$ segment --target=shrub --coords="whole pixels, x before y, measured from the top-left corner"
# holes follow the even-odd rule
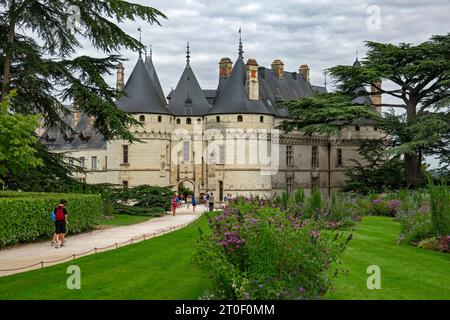
[[[252,204],[245,204],[239,203],[208,219],[211,234],[208,238],[200,229],[200,239],[197,254],[197,259],[200,264],[209,274],[212,279],[213,287],[208,296],[220,299],[299,299],[318,298],[322,296],[331,288],[334,263],[344,249],[347,241],[337,235],[333,237],[332,233],[321,234],[318,229],[318,225],[313,221],[306,223],[301,217],[297,217],[270,206],[259,207]]]
[[[316,216],[316,215],[321,213],[321,212],[324,207],[324,203],[323,203],[320,191],[316,189],[317,190],[314,190],[312,194],[306,201],[304,212],[305,218],[310,218]]]
[[[434,185],[431,179],[429,185],[430,201],[431,219],[433,223],[433,227],[435,234],[443,236],[450,235],[450,194],[449,187],[443,184],[441,185]]]
[[[148,215],[150,211],[152,216],[156,212],[160,213],[161,211],[166,212],[170,210],[171,202],[171,198],[174,192],[168,187],[161,187],[146,185],[142,185],[136,187],[124,189],[117,189],[112,191],[110,199],[111,199],[114,208],[120,213],[125,211],[130,214],[138,214],[143,213],[143,215]],[[130,201],[134,202],[133,206],[124,207],[123,203]],[[143,209],[141,211],[137,208]]]
[[[428,211],[418,210],[411,210],[409,211],[403,211],[398,214],[396,218],[400,223],[401,227],[400,241],[408,243],[415,243],[427,238],[431,237],[433,234],[433,227],[431,219],[431,215]]]
[[[91,229],[99,223],[102,217],[102,208],[101,197],[97,195],[71,194],[20,193],[16,192],[0,193],[0,247],[20,242],[28,242],[45,236],[50,237],[54,232],[54,226],[50,219],[50,213],[57,205],[62,197],[67,200],[68,219],[69,223],[67,226],[68,233],[79,233]]]
[[[328,215],[324,217],[329,223],[325,224],[326,228],[331,229],[337,229],[343,227],[349,227],[355,225],[360,219],[359,215],[355,207],[355,205],[350,198],[345,196],[341,194],[333,193],[329,206]]]
[[[390,215],[390,212],[386,201],[382,199],[378,198],[372,200],[371,205],[373,206],[371,206],[369,214],[373,215],[377,215],[386,216]]]

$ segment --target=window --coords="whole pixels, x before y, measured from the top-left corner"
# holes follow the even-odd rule
[[[124,145],[122,146],[123,150],[123,159],[122,163],[124,164],[128,164],[128,150],[129,152],[128,147],[128,145]]]
[[[187,118],[186,120],[186,124],[190,125],[192,123],[191,118]]]
[[[237,122],[243,122],[243,118],[242,115],[239,115],[237,118]]]
[[[188,141],[184,141],[183,144],[183,152],[184,150],[183,156],[183,160],[185,161],[189,161],[190,149],[190,142]]]
[[[355,131],[360,131],[360,126],[355,126]]]
[[[144,115],[140,115],[139,120],[141,122],[145,122],[145,116]]]
[[[286,165],[289,166],[293,166],[293,156],[292,147],[293,146],[290,145],[286,146]]]
[[[176,119],[176,124],[180,124],[181,123],[180,119]]]
[[[220,117],[218,116],[216,116],[216,122],[219,123],[220,123]]]
[[[377,126],[374,126],[374,131],[377,131],[378,130]]]
[[[312,167],[318,167],[319,165],[318,151],[318,147],[316,146],[312,146],[312,148],[311,163]]]
[[[199,117],[197,120],[197,124],[200,125],[201,124],[201,120]]]
[[[311,177],[311,189],[317,189],[319,186],[319,177]]]
[[[264,116],[260,116],[260,122],[263,123],[264,121]]]
[[[81,169],[82,168],[86,167],[85,166],[85,157],[80,157],[79,159]]]
[[[342,166],[342,149],[337,149],[337,164],[338,166]]]
[[[128,181],[122,181],[123,189],[128,189]]]
[[[160,116],[158,116],[157,120],[159,123],[162,122],[162,117]]]
[[[106,171],[107,170],[108,158],[109,157],[105,156],[104,165],[104,170]]]
[[[287,184],[287,192],[290,194],[294,193],[293,192],[293,179],[292,177],[288,177],[286,182]]]
[[[97,156],[92,156],[91,167],[93,171],[96,170],[97,170]]]

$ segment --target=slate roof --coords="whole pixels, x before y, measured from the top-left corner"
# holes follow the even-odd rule
[[[188,63],[175,89],[170,94],[170,98],[168,108],[173,115],[188,115],[201,116],[206,114],[210,109],[210,105],[196,78],[192,69]]]
[[[219,84],[219,85],[213,107],[209,112],[209,114],[220,114],[241,113],[264,114],[274,114],[273,110],[272,110],[265,105],[262,100],[250,100],[247,96],[245,88],[245,79],[246,81],[245,66],[241,55],[237,60],[228,79]]]
[[[154,66],[151,57],[147,57],[145,63],[145,65],[150,76],[151,82],[153,85],[163,105],[166,106],[167,104],[161,85]]]
[[[165,98],[162,92],[158,93],[159,90],[152,79],[155,80],[156,72],[148,64],[147,67],[140,56],[124,88],[124,90],[127,96],[122,96],[116,103],[119,108],[125,112],[134,113],[168,114],[169,112],[166,106]]]
[[[80,119],[73,132],[68,131],[63,133],[56,129],[47,129],[40,138],[41,142],[54,150],[63,150],[86,149],[106,149],[107,144],[103,136],[94,129],[88,127],[88,115],[81,115]],[[70,126],[72,121],[72,114],[69,114],[63,117],[63,121]]]

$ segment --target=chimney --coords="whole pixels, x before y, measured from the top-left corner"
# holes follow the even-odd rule
[[[124,87],[124,67],[122,63],[120,61],[117,66],[117,73],[116,88],[118,91],[122,91]]]
[[[274,70],[279,79],[284,79],[284,64],[280,59],[276,59],[271,63],[272,70]]]
[[[301,65],[299,69],[299,73],[302,74],[305,79],[309,84],[310,80],[310,70],[308,65],[304,64],[302,65]]]
[[[92,129],[94,126],[95,119],[94,116],[89,116],[88,118],[88,122],[87,127],[88,129]]]
[[[76,126],[77,126],[79,122],[81,117],[81,113],[78,108],[75,108],[72,112],[71,126],[73,130]]]
[[[380,89],[382,88],[382,83],[381,81],[379,82],[375,82],[375,83],[371,85],[371,97],[372,101],[376,108],[379,113],[383,112],[382,111],[382,106],[381,108],[382,101],[382,97]]]
[[[250,100],[259,100],[259,91],[258,70],[258,65],[255,59],[248,59],[247,63],[246,64],[246,84],[245,84],[247,95]]]
[[[227,58],[222,58],[219,63],[220,78],[223,79],[227,78],[230,76],[232,68],[232,63],[231,59],[226,57]]]

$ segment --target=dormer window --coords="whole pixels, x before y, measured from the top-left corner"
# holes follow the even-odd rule
[[[188,96],[185,101],[186,106],[190,107],[192,105],[192,101],[189,95]]]
[[[145,122],[145,116],[144,115],[140,115],[139,120],[141,122]]]
[[[240,114],[237,118],[237,122],[243,122],[243,116],[241,115]]]

